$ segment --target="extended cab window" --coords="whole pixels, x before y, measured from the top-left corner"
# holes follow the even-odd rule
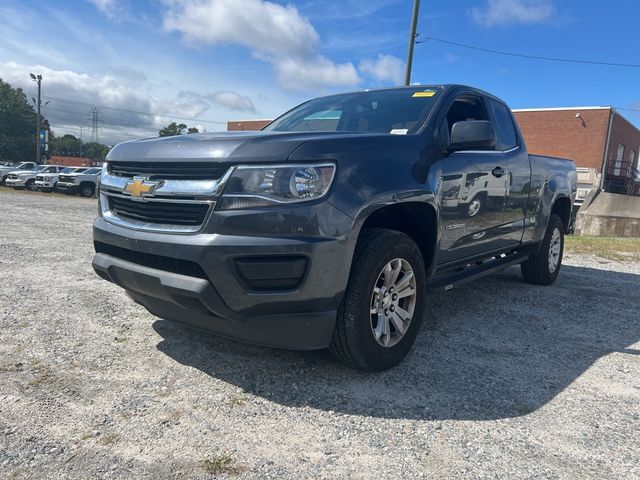
[[[492,118],[492,122],[496,131],[497,140],[496,149],[502,151],[511,149],[517,146],[517,138],[515,129],[511,115],[508,108],[503,104],[492,99],[488,99],[488,103]]]
[[[400,134],[415,133],[421,126],[433,106],[439,90],[435,88],[420,87],[358,92],[315,99],[297,107],[265,127],[265,131],[313,131],[391,133]]]

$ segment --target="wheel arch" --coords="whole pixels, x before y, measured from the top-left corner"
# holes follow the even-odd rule
[[[554,201],[551,209],[550,214],[555,214],[559,216],[562,220],[565,233],[569,231],[570,227],[571,211],[571,198],[564,196],[557,196]]]
[[[364,231],[374,228],[382,228],[402,232],[414,240],[420,249],[425,264],[425,268],[428,276],[434,264],[435,252],[437,241],[437,216],[435,208],[430,204],[423,202],[405,202],[382,206],[370,212],[362,224],[358,238],[360,238]]]

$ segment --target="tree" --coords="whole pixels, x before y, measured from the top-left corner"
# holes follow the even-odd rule
[[[36,157],[35,140],[36,112],[30,104],[21,88],[14,88],[8,83],[0,79],[0,160],[7,161],[19,161],[32,160]]]
[[[83,150],[82,142],[76,137],[70,134],[66,134],[60,137],[50,134],[49,141],[49,151],[51,155],[69,156],[76,157],[82,156]]]
[[[159,136],[162,137],[181,135],[185,133],[185,129],[187,134],[199,133],[198,127],[189,127],[188,129],[186,124],[182,123],[171,122],[171,123],[164,127],[159,131]]]
[[[187,127],[184,123],[177,124],[176,122],[172,122],[164,127],[159,131],[159,136],[162,137],[181,135]]]
[[[89,142],[83,145],[83,156],[91,159],[95,161],[104,161],[104,160],[110,149],[110,147],[96,142]]]

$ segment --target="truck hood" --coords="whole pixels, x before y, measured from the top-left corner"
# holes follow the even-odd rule
[[[9,171],[8,174],[13,174],[17,175],[26,174],[31,174],[36,175],[41,172],[36,172],[32,170],[11,170],[13,171]]]
[[[182,161],[215,161],[226,162],[230,161],[265,162],[284,162],[299,146],[310,140],[326,140],[353,137],[374,136],[378,134],[346,132],[258,132],[227,132],[183,135],[168,137],[159,137],[125,142],[115,146],[108,154],[107,161],[168,161],[178,159]]]

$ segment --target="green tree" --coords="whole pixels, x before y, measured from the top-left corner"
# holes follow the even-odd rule
[[[104,160],[110,149],[110,147],[96,142],[89,142],[83,145],[83,156],[91,159],[95,161],[104,161]]]
[[[0,79],[0,160],[17,161],[33,160],[35,156],[35,135],[36,113],[29,103],[22,89],[13,87],[8,83]]]
[[[186,124],[182,123],[178,124],[176,122],[172,122],[164,127],[159,131],[159,136],[162,137],[181,135],[187,128]]]
[[[188,128],[186,124],[182,123],[171,122],[166,126],[162,128],[159,132],[159,136],[162,137],[181,135],[185,133],[185,129],[187,134],[199,133],[198,127],[190,127]]]
[[[75,136],[70,134],[66,134],[60,137],[50,133],[49,140],[49,150],[51,155],[69,156],[76,157],[82,156],[83,148],[81,141]]]

